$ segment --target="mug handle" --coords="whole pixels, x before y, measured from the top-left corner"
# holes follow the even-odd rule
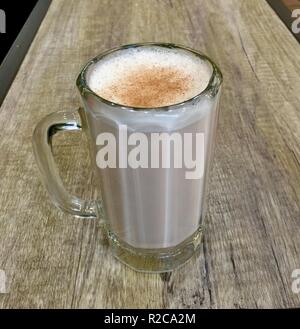
[[[66,131],[82,130],[81,124],[77,118],[80,110],[80,108],[72,112],[55,112],[50,114],[41,120],[37,125],[33,134],[33,147],[35,158],[45,185],[52,201],[57,207],[66,212],[81,218],[97,218],[98,214],[97,201],[86,201],[70,194],[65,188],[60,177],[57,167],[55,163],[52,151],[52,138],[57,132]]]

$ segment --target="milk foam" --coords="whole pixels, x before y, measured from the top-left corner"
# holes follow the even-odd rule
[[[143,47],[123,49],[109,54],[93,65],[88,73],[87,78],[88,83],[91,89],[100,96],[110,101],[118,104],[136,107],[157,107],[170,105],[180,103],[194,97],[203,91],[208,85],[212,72],[212,67],[205,61],[188,51],[181,49],[173,49],[156,46],[143,46]],[[143,72],[153,73],[153,77],[149,77],[149,79],[155,79],[153,86],[147,84],[147,77],[143,76]],[[131,92],[133,96],[137,96],[141,93],[140,98],[128,97]],[[143,98],[147,98],[147,102],[139,102]],[[162,81],[158,80],[160,74]],[[163,79],[167,80],[165,84]]]

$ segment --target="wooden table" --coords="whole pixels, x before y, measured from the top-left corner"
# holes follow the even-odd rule
[[[145,0],[133,1],[123,0],[105,1],[54,0],[0,110],[0,174],[0,267],[6,274],[7,294],[0,294],[0,308],[36,307],[55,308],[209,308],[271,307],[283,308],[300,306],[300,295],[292,292],[292,272],[300,266],[300,47],[298,43],[264,0],[163,1]],[[31,137],[35,124],[48,113],[59,110],[71,110],[79,105],[79,97],[75,85],[75,79],[82,65],[90,58],[108,48],[123,44],[144,41],[158,41],[179,43],[204,51],[218,63],[224,74],[224,84],[215,158],[211,178],[206,232],[201,255],[170,275],[154,275],[137,273],[116,261],[104,241],[97,221],[76,219],[61,212],[52,205],[40,180],[32,152]],[[55,154],[63,177],[70,191],[86,198],[94,198],[93,178],[90,173],[85,139],[77,133],[55,137]]]

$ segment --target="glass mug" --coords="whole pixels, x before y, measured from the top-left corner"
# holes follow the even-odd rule
[[[115,257],[135,270],[149,272],[163,272],[170,271],[184,263],[196,253],[201,245],[208,175],[215,136],[218,114],[218,104],[222,81],[222,74],[216,65],[206,56],[192,49],[172,44],[144,43],[123,46],[104,52],[86,64],[77,78],[77,86],[84,106],[73,112],[56,112],[45,117],[36,127],[33,137],[33,147],[37,163],[44,183],[54,204],[65,212],[84,218],[95,218],[101,220]],[[89,76],[96,64],[111,54],[131,48],[151,46],[166,48],[178,51],[186,51],[200,58],[203,64],[207,66],[211,75],[207,87],[196,96],[179,104],[155,108],[135,108],[113,103],[94,93],[89,86]],[[144,167],[140,166],[98,167],[97,162],[99,147],[99,135],[107,133],[115,137],[116,143],[120,151],[117,155],[118,160],[124,155],[128,133],[138,133],[145,135],[145,142],[149,141],[153,133],[167,133],[169,145],[168,155],[171,160],[175,158],[175,136],[184,136],[188,133],[201,136],[201,143],[191,146],[191,138],[187,146],[194,160],[201,146],[201,175],[195,179],[187,179],[187,171],[192,169],[173,166]],[[53,158],[51,140],[55,133],[67,130],[83,130],[87,134],[90,150],[91,161],[101,195],[101,200],[87,201],[69,194],[63,185]],[[161,158],[168,153],[160,151]]]

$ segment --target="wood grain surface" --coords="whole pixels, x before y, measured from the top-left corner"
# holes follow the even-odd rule
[[[300,266],[300,46],[274,12],[264,0],[185,0],[135,0],[54,0],[0,110],[0,267],[7,275],[7,294],[0,294],[0,308],[243,308],[300,307],[300,295],[292,292],[292,271]],[[201,253],[182,268],[167,275],[140,274],[124,266],[113,258],[96,220],[76,219],[59,211],[51,204],[41,183],[32,152],[31,138],[34,127],[46,114],[59,110],[71,110],[79,105],[79,97],[75,85],[75,79],[82,65],[90,58],[106,49],[123,44],[143,41],[156,41],[180,43],[203,51],[218,63],[224,75],[224,83],[215,157],[210,183],[209,202],[205,237]],[[95,193],[88,160],[86,140],[79,133],[59,135],[55,140],[55,155],[64,180],[70,191],[86,198],[93,198]]]

